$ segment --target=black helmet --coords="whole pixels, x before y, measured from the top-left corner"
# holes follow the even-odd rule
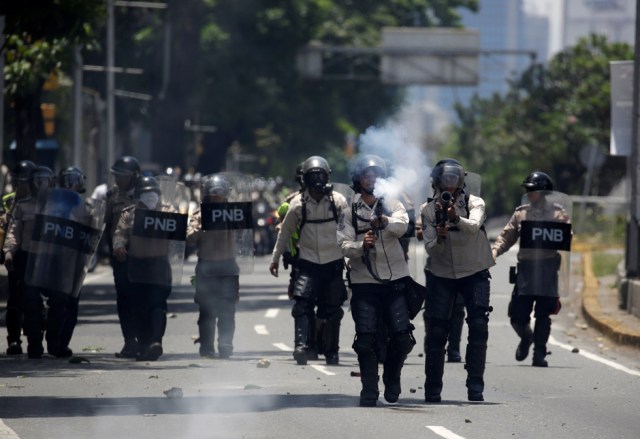
[[[31,179],[30,180],[32,189],[35,193],[41,189],[53,188],[55,184],[55,175],[53,171],[49,168],[45,166],[37,166],[31,175]]]
[[[360,179],[362,175],[367,169],[371,168],[375,169],[379,177],[385,178],[387,175],[387,169],[385,161],[380,157],[376,155],[363,155],[356,159],[355,165],[352,169],[351,173],[352,181],[359,184]]]
[[[331,170],[327,160],[319,156],[311,156],[302,163],[302,170],[304,184],[308,187],[318,191],[322,191],[328,182]]]
[[[207,196],[212,196],[227,197],[230,192],[230,185],[228,181],[224,176],[214,174],[206,176],[202,179],[202,194],[203,198]]]
[[[464,183],[466,172],[460,163],[454,159],[447,158],[439,161],[433,168],[431,173],[432,185],[433,189],[441,189],[449,187],[454,187],[460,189],[464,187]]]
[[[37,166],[33,161],[27,160],[22,160],[11,170],[10,174],[13,181],[21,181],[26,182],[30,181],[32,173],[36,170]]]
[[[161,192],[159,184],[155,177],[149,176],[145,176],[140,178],[139,178],[135,186],[135,195],[134,193],[135,198],[139,198],[142,193],[151,191],[155,192],[160,195]]]
[[[141,168],[139,163],[137,159],[131,156],[123,156],[117,159],[111,168],[111,173],[115,175],[121,175],[137,177],[141,174]]]
[[[528,191],[539,191],[543,190],[552,191],[554,187],[553,181],[549,175],[543,172],[535,171],[528,175],[524,181],[523,180],[522,186]]]
[[[60,171],[58,177],[58,186],[61,188],[72,190],[80,194],[85,193],[86,190],[85,185],[86,176],[80,169],[74,166],[70,166],[65,169]]]

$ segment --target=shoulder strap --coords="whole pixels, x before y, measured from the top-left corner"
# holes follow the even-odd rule
[[[357,220],[359,219],[366,222],[369,221],[365,218],[361,217],[357,214],[357,203],[352,203],[352,225],[356,234],[356,239],[358,235],[359,235],[367,233],[372,228],[368,227],[367,227],[363,229],[358,229],[358,222]]]
[[[302,213],[301,211],[302,218],[299,227],[300,232],[304,226],[307,222],[313,224],[318,224],[333,221],[337,224],[339,219],[338,217],[337,208],[335,204],[334,200],[332,196],[328,197],[332,210],[333,218],[320,219],[314,220],[307,220],[306,200],[303,195],[301,198],[302,206]]]

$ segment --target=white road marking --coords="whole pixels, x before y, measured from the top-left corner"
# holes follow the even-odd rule
[[[326,375],[331,376],[336,375],[336,373],[330,371],[323,365],[311,365],[311,367]]]
[[[254,328],[255,332],[260,335],[268,335],[269,333],[265,325],[255,325]]]
[[[282,295],[278,295],[277,298],[279,300],[288,300],[286,301],[290,300],[289,296],[286,294]]]
[[[640,376],[640,372],[628,368],[622,365],[610,360],[601,357],[583,350],[584,349],[579,349],[578,354],[583,356],[594,361],[596,361],[620,371],[624,372],[628,374],[636,376]],[[571,351],[576,347],[571,345],[561,343],[551,336],[550,335],[549,342],[552,345],[557,346],[566,350]]]
[[[427,426],[425,427],[429,429],[438,435],[444,438],[449,439],[465,439],[465,438],[452,432],[446,428],[442,426]]]
[[[282,343],[273,343],[273,346],[283,351],[290,352],[294,351],[293,350],[293,348],[288,347],[286,344]]]
[[[10,428],[0,419],[0,437],[4,439],[20,439],[18,435]]]
[[[265,318],[274,318],[278,315],[279,311],[279,309],[275,308],[270,308],[272,309],[268,309],[265,314]]]

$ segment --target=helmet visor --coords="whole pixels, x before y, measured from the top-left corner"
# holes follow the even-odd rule
[[[464,184],[464,172],[462,168],[458,166],[452,165],[445,165],[443,171],[442,175],[440,179],[440,186],[444,188],[462,188]]]

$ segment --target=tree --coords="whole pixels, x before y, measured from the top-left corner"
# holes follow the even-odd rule
[[[89,0],[67,0],[42,3],[34,0],[26,0],[19,2],[4,2],[0,7],[0,15],[5,15],[5,46],[1,49],[6,60],[5,71],[5,90],[12,112],[12,125],[17,147],[17,160],[28,159],[35,159],[35,142],[44,137],[43,119],[40,107],[44,82],[69,64],[70,49],[74,44],[89,45],[93,40],[93,28],[103,16],[103,9],[100,4]]]
[[[459,26],[458,7],[477,9],[477,0],[377,0],[342,1],[320,0],[171,0],[166,18],[172,26],[171,82],[164,97],[145,104],[153,137],[154,159],[163,164],[185,164],[185,144],[193,143],[196,136],[184,129],[186,119],[198,125],[216,126],[217,132],[203,134],[198,166],[202,172],[212,172],[223,168],[227,149],[233,144],[239,145],[243,153],[254,155],[253,172],[288,175],[304,155],[329,153],[342,147],[347,132],[357,133],[393,114],[402,99],[402,89],[387,86],[375,81],[305,81],[296,70],[296,54],[313,40],[329,44],[368,47],[378,44],[382,26]],[[128,61],[146,62],[145,71],[156,71],[159,63],[151,57],[134,57],[133,52],[146,48],[158,48],[162,37],[158,27],[137,30],[137,48],[129,47],[129,54],[118,49],[118,56],[126,66]],[[157,76],[147,79],[146,86],[158,90]]]
[[[504,96],[496,95],[487,99],[474,98],[467,107],[458,106],[457,110],[459,121],[453,128],[444,150],[445,154],[461,158],[469,168],[483,176],[483,193],[488,194],[488,210],[490,214],[507,213],[523,194],[519,185],[527,174],[536,169],[545,170],[553,176],[558,190],[573,194],[581,193],[586,169],[577,158],[582,148],[592,142],[598,145],[604,152],[608,152],[610,117],[610,86],[609,61],[632,59],[633,51],[628,45],[620,43],[608,43],[604,37],[591,35],[582,39],[574,46],[556,55],[546,66],[539,64],[532,66],[517,79]],[[607,157],[596,191],[606,194],[625,173],[624,160],[617,157]]]

